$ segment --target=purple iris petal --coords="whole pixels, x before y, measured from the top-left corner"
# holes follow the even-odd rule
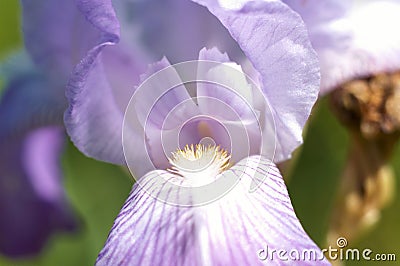
[[[276,125],[277,143],[275,161],[279,162],[288,158],[293,150],[302,143],[302,129],[316,100],[318,91],[319,73],[318,61],[307,37],[307,33],[305,28],[298,26],[303,24],[299,16],[279,2],[250,2],[244,1],[243,7],[237,10],[226,10],[216,5],[216,1],[197,1],[207,6],[212,13],[223,23],[240,46],[247,57],[261,76],[262,89],[273,111]]]
[[[124,124],[124,147],[134,148],[127,154],[127,163],[133,163],[135,176],[142,176],[153,167],[161,169],[169,166],[161,137],[166,137],[171,149],[182,148],[180,144],[170,140],[183,140],[185,144],[197,144],[210,135],[220,145],[228,145],[223,133],[226,127],[235,133],[231,136],[239,136],[235,127],[237,120],[231,114],[209,108],[209,101],[193,101],[189,96],[216,96],[252,129],[254,115],[263,118],[262,132],[276,133],[277,145],[276,161],[286,160],[302,140],[301,132],[318,94],[319,78],[317,58],[307,37],[307,33],[300,17],[280,1],[244,1],[232,8],[214,1],[174,1],[169,13],[163,7],[164,1],[134,2],[116,3],[117,13],[121,20],[121,39],[117,31],[118,26],[108,1],[102,0],[89,7],[90,1],[78,1],[81,11],[99,31],[100,36],[86,56],[75,69],[67,87],[67,95],[70,105],[65,115],[67,130],[76,146],[87,155],[110,162],[124,164],[121,133]],[[164,185],[152,183],[155,174],[179,180],[182,176],[174,176],[162,170],[153,171],[141,178],[123,208],[97,261],[98,265],[122,264],[135,265],[193,265],[258,264],[263,264],[257,253],[262,248],[279,249],[314,249],[320,255],[319,250],[302,228],[294,213],[284,184],[276,167],[263,157],[261,168],[257,168],[256,157],[249,157],[250,167],[241,161],[220,176],[237,178],[244,173],[238,185],[225,196],[207,205],[201,206],[190,205],[190,200],[204,195],[181,193],[180,186],[170,191],[163,190]],[[144,94],[133,102],[134,112],[128,113],[123,121],[126,99],[140,84],[136,83],[143,72],[142,81],[169,64],[197,58],[203,47],[215,47],[226,54],[222,54],[213,49],[205,53],[203,58],[233,65],[251,75],[261,87],[263,95],[253,95],[245,79],[240,77],[230,84],[235,92],[225,93],[217,86],[199,86],[197,91],[180,85],[160,96],[165,84],[154,82],[151,87],[134,92]],[[148,191],[160,192],[176,201],[184,200],[189,206],[184,208],[166,204],[149,196]],[[179,131],[177,126],[189,116],[200,114],[182,130],[182,138],[175,138]],[[171,67],[169,74],[162,79],[167,85],[179,83],[179,78]],[[108,59],[112,58],[114,48],[117,55],[126,54],[127,60],[107,60],[105,53],[109,51]],[[151,66],[147,74],[138,67],[155,61],[164,58]],[[252,183],[261,184],[255,193],[248,192]],[[205,73],[219,77],[219,68],[214,68]],[[125,68],[131,75],[112,73]],[[260,177],[254,180],[249,172],[256,171]],[[261,150],[261,154],[276,147],[272,145]],[[301,264],[315,265],[315,261],[300,261]],[[131,9],[138,12],[132,17],[128,16]],[[146,58],[135,56],[142,53],[146,49]],[[186,102],[182,108],[174,109],[181,102]],[[129,53],[121,53],[118,49],[129,49]],[[256,144],[260,140],[251,135]],[[281,264],[277,259],[271,263]],[[272,110],[272,119],[267,113]],[[146,156],[153,160],[148,163]],[[233,158],[238,154],[232,151]]]
[[[124,112],[135,87],[140,81],[140,77],[137,73],[144,73],[147,68],[147,64],[149,61],[146,54],[137,49],[134,49],[123,42],[112,46],[107,46],[103,51],[101,57],[102,64],[104,68],[104,73],[106,74],[109,85],[112,89],[113,97],[117,105],[123,113]]]
[[[321,65],[321,93],[325,94],[343,83],[356,78],[365,77],[375,73],[396,71],[400,68],[400,38],[397,33],[397,26],[400,22],[400,1],[368,1],[362,2],[340,0],[324,1],[313,0],[301,1],[284,0],[287,4],[301,14],[309,29],[311,41],[319,56]]]
[[[169,163],[164,153],[165,148],[168,155],[179,147],[178,143],[172,141],[179,133],[180,126],[190,118],[200,113],[198,108],[187,91],[186,87],[182,85],[175,87],[172,85],[181,83],[180,77],[173,68],[169,68],[170,70],[162,78],[154,80],[148,87],[151,91],[145,90],[136,98],[139,102],[132,103],[135,107],[137,115],[145,132],[145,137],[147,144],[146,149],[154,164],[159,169],[164,169],[168,167]],[[170,65],[167,59],[163,58],[162,60],[151,65],[146,73],[142,77],[142,81],[146,80],[147,78]],[[141,169],[137,176],[142,176],[155,168],[145,168],[138,164],[137,169]],[[195,143],[194,136],[190,136],[189,143]],[[171,88],[163,96],[163,88]],[[143,153],[139,151],[136,156],[143,157]],[[146,110],[152,110],[148,115]],[[174,108],[177,112],[172,112]],[[175,108],[180,105],[178,109]]]
[[[159,59],[163,56],[167,56],[168,60],[173,64],[184,61],[198,59],[198,53],[204,47],[210,48],[216,46],[222,51],[227,52],[236,60],[240,60],[244,56],[238,45],[232,38],[229,33],[219,20],[209,12],[206,8],[195,3],[189,0],[140,0],[138,1],[115,1],[115,6],[118,17],[121,23],[122,39],[128,42],[140,43],[155,59]],[[124,39],[124,34],[129,36]]]
[[[120,164],[124,164],[121,139],[122,129],[122,120],[124,111],[135,86],[139,80],[140,74],[144,73],[146,67],[149,62],[140,49],[136,50],[131,47],[127,48],[125,42],[116,44],[119,40],[119,25],[109,1],[90,2],[86,1],[78,1],[80,9],[99,32],[98,44],[89,51],[86,57],[75,69],[67,87],[67,95],[70,105],[65,114],[64,119],[67,130],[73,142],[82,152],[91,157],[102,160]]]
[[[319,84],[318,64],[316,56],[308,40],[306,31],[299,16],[279,1],[264,3],[244,1],[243,8],[231,9],[219,6],[215,1],[199,1],[200,5],[189,1],[173,1],[173,8],[168,12],[161,8],[165,3],[161,1],[117,3],[116,7],[122,23],[121,28],[122,35],[121,40],[125,47],[133,43],[132,50],[142,53],[141,49],[145,46],[150,57],[164,56],[173,63],[197,58],[200,49],[206,46],[216,46],[223,51],[237,63],[243,64],[244,71],[260,78],[261,87],[272,111],[276,126],[277,138],[276,162],[289,158],[291,153],[302,141],[301,132],[305,122],[317,97]],[[123,112],[118,104],[117,90],[121,91],[121,87],[131,91],[134,85],[138,85],[127,79],[124,85],[120,84],[117,89],[108,79],[113,69],[109,68],[105,71],[107,63],[102,59],[102,47],[114,43],[117,38],[112,38],[93,49],[77,67],[70,81],[67,91],[70,107],[65,116],[68,132],[76,146],[87,155],[102,160],[120,164],[124,163],[120,138]],[[102,9],[110,2],[103,0],[96,17],[106,13]],[[141,74],[136,68],[127,66],[131,70],[132,76],[137,77]],[[116,23],[107,15],[102,18],[109,23]],[[92,20],[96,28],[102,29],[103,21],[99,24]],[[138,10],[130,18],[129,14],[131,10]],[[139,63],[139,57],[134,57],[132,62]],[[141,45],[143,40],[148,46]]]
[[[64,83],[73,68],[83,57],[89,49],[98,44],[99,40],[114,39],[110,35],[114,34],[113,32],[107,35],[108,38],[101,33],[106,30],[111,31],[116,29],[108,27],[107,20],[103,19],[106,17],[112,21],[112,13],[111,4],[107,5],[108,1],[101,1],[105,3],[99,3],[95,1],[75,1],[63,0],[59,1],[45,0],[32,1],[28,0],[22,0],[23,22],[23,30],[26,48],[33,58],[34,62],[47,72],[51,78],[58,79],[62,78]],[[102,14],[101,20],[95,13],[98,10]],[[80,11],[80,9],[87,11],[84,16]],[[119,24],[115,21],[116,28]],[[89,23],[87,19],[94,23]]]
[[[210,50],[204,49],[200,50],[199,60],[206,60],[223,63],[220,67],[215,67],[211,69],[199,69],[199,80],[220,80],[226,82],[221,84],[229,83],[228,89],[221,85],[207,82],[199,82],[197,85],[197,100],[199,107],[204,114],[222,116],[226,120],[236,119],[229,113],[223,113],[222,110],[218,110],[218,106],[209,101],[209,98],[215,98],[220,100],[234,109],[234,110],[241,119],[245,120],[249,120],[253,119],[252,109],[253,105],[253,89],[246,79],[247,77],[240,66],[230,60],[227,55],[222,54],[215,48]],[[241,75],[232,75],[232,72],[229,72],[230,68],[238,69],[237,73],[244,73]],[[229,65],[229,69],[225,67]]]
[[[139,101],[135,105],[136,112],[144,128],[145,123],[149,123],[151,127],[170,129],[170,128],[178,125],[186,119],[198,113],[198,108],[191,98],[189,93],[184,85],[173,87],[176,84],[180,83],[181,79],[176,71],[172,68],[163,76],[163,78],[151,79],[151,84],[147,85],[150,90],[143,91],[138,97]],[[151,65],[146,73],[141,76],[141,81],[144,81],[154,74],[172,65],[164,57],[162,60]],[[172,109],[182,102],[186,102],[183,108],[172,117],[167,117],[170,113]],[[162,91],[166,88],[171,88],[164,96]],[[150,114],[147,114],[147,110],[151,110]],[[165,122],[167,118],[169,122]],[[163,128],[163,123],[165,124]]]
[[[200,60],[208,59],[214,62],[224,60],[225,64],[216,64],[210,69],[198,69],[196,80],[212,80],[220,84],[197,82],[196,104],[189,94],[189,88],[182,85],[174,86],[183,82],[176,71],[165,58],[149,67],[148,71],[142,77],[143,85],[136,92],[130,103],[133,109],[128,109],[125,121],[125,126],[130,133],[126,132],[123,137],[128,140],[134,152],[125,152],[130,167],[133,171],[135,176],[139,177],[154,169],[167,169],[170,165],[167,157],[178,148],[207,141],[207,138],[223,148],[232,154],[232,159],[236,162],[246,157],[250,154],[261,154],[261,134],[268,145],[274,146],[273,140],[275,135],[268,132],[260,133],[259,114],[265,109],[255,110],[253,104],[253,95],[258,91],[247,82],[246,77],[237,64],[230,62],[228,57],[214,48],[210,50],[204,49],[200,51]],[[144,164],[143,159],[147,155],[151,158],[152,164]],[[273,154],[269,153],[263,154],[272,159]],[[143,139],[147,140],[144,148]],[[246,147],[250,145],[250,150]]]
[[[262,132],[263,123],[259,123],[262,120],[260,114],[266,112],[263,107],[260,108],[255,104],[257,96],[262,101],[264,96],[256,94],[260,92],[254,87],[256,84],[249,83],[241,67],[235,63],[230,61],[226,54],[222,54],[215,48],[210,50],[202,49],[199,55],[199,60],[207,60],[224,63],[211,69],[199,70],[199,79],[218,81],[225,86],[204,82],[197,83],[197,101],[202,115],[208,116],[217,119],[221,123],[213,123],[207,122],[203,125],[208,125],[209,133],[209,137],[213,138],[217,144],[226,150],[232,153],[232,160],[236,162],[250,155],[258,154],[262,154],[269,158],[273,158],[271,154],[264,154],[260,147],[262,136],[269,145],[275,146],[271,141],[276,137],[265,132]],[[244,141],[243,135],[248,135],[249,144]],[[235,152],[232,151],[232,146],[236,146]],[[264,101],[262,105],[267,105]]]
[[[123,113],[115,101],[106,76],[104,66],[102,65],[100,57],[97,56],[101,48],[96,47],[88,56],[76,70],[75,68],[75,73],[69,82],[67,90],[67,97],[70,101],[70,105],[64,116],[65,125],[68,133],[76,146],[84,153],[90,156],[95,154],[97,159],[109,161],[115,163],[123,164],[124,160],[122,152],[121,133]]]
[[[63,147],[64,137],[63,129],[57,126],[50,126],[33,130],[23,135],[15,135],[6,139],[0,138],[0,156],[0,252],[10,256],[24,256],[34,254],[41,250],[52,233],[63,230],[72,230],[76,227],[73,216],[67,205],[62,185],[62,175],[60,169],[60,155]]]
[[[202,195],[197,195],[195,190],[186,196],[180,186],[164,192],[167,187],[162,184],[154,185],[155,176],[163,176],[166,185],[173,175],[165,171],[155,171],[149,173],[141,179],[141,185],[135,185],[129,197],[120,212],[114,224],[107,241],[97,260],[96,265],[259,265],[279,265],[287,263],[289,265],[330,265],[322,256],[320,249],[316,246],[303,229],[294,212],[284,183],[279,171],[273,163],[261,157],[255,156],[242,161],[223,173],[220,178],[232,176],[240,177],[240,181],[234,188],[221,198],[206,205],[198,206],[190,206],[191,200]],[[176,198],[179,202],[190,205],[185,207],[167,204],[149,195],[148,190],[155,190],[151,194],[164,193],[171,198]],[[313,250],[316,255],[315,259],[310,259],[291,261],[288,253],[292,250],[296,250],[300,254],[306,250]],[[283,249],[287,251],[286,257],[288,261],[279,260],[277,253],[271,261],[271,254],[265,259],[266,254],[259,250],[263,249],[267,252]],[[250,184],[255,178],[259,178],[262,182],[260,187],[253,193],[248,192]]]

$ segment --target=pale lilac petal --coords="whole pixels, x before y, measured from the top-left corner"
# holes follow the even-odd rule
[[[125,164],[122,146],[122,124],[124,112],[135,87],[138,83],[148,61],[142,53],[134,47],[127,47],[125,42],[119,43],[119,25],[110,1],[104,0],[100,1],[78,1],[77,4],[80,10],[91,24],[97,29],[98,33],[96,41],[98,45],[93,47],[82,61],[75,68],[68,84],[66,93],[70,105],[64,116],[67,131],[75,145],[88,156],[105,161],[120,164]]]
[[[88,21],[86,18],[93,20],[94,12],[103,13],[106,7],[98,5],[96,7],[93,2],[91,7],[82,3],[83,1],[59,0],[61,1],[43,0],[34,1],[26,0],[22,0],[22,7],[23,29],[25,45],[32,56],[36,64],[48,73],[49,77],[65,86],[67,79],[73,68],[84,56],[88,50],[98,43],[98,39],[100,32],[109,29]],[[81,4],[81,9],[92,9],[84,14],[78,8],[77,3]],[[109,39],[115,38],[115,33],[111,31],[108,35]],[[60,93],[63,93],[64,89],[63,87]],[[114,19],[114,23],[119,23]]]
[[[178,74],[175,69],[171,66],[167,59],[163,58],[162,60],[150,65],[146,73],[141,76],[141,84],[130,101],[125,120],[124,130],[131,131],[131,133],[124,132],[124,140],[128,146],[126,154],[130,169],[133,170],[136,176],[141,176],[154,169],[165,169],[170,166],[167,157],[179,147],[179,132],[184,123],[192,117],[198,115],[199,111],[197,106],[192,99]],[[151,160],[151,164],[142,161],[146,158],[145,152]],[[192,141],[196,141],[195,136],[191,136]],[[131,152],[129,147],[133,147],[135,152]]]
[[[146,56],[140,49],[133,46],[128,46],[123,42],[121,42],[116,45],[108,46],[102,51],[101,58],[102,63],[107,80],[112,90],[113,98],[122,112],[125,112],[126,106],[127,106],[136,85],[140,83],[140,74],[144,73],[147,69],[149,60]]]
[[[190,1],[186,0],[140,0],[136,1],[115,1],[115,7],[117,11],[118,17],[121,21],[123,38],[129,43],[139,42],[153,55],[155,60],[159,60],[162,56],[166,56],[171,63],[174,64],[179,62],[197,59],[199,51],[204,47],[219,47],[222,51],[227,52],[236,59],[241,58],[243,54],[238,46],[218,19],[208,12],[206,8]]]
[[[327,0],[323,1],[313,0],[300,1],[296,0],[284,0],[284,2],[301,15],[307,27],[313,48],[317,51],[319,56],[325,51],[334,50],[341,51],[345,50],[352,37],[351,29],[346,17],[348,14],[352,5],[352,1],[334,0]],[[325,83],[322,79],[321,84]],[[319,62],[323,65],[325,62]],[[323,80],[324,74],[321,74]]]
[[[135,84],[128,84],[132,81],[138,80],[138,72],[135,79],[136,65],[132,64],[128,57],[128,62],[119,60],[121,51],[110,49],[105,53],[104,58],[100,58],[102,49],[106,46],[114,44],[119,41],[119,23],[111,4],[111,0],[103,0],[89,1],[83,0],[71,1],[67,0],[57,1],[42,0],[38,1],[22,1],[23,7],[24,33],[26,45],[36,64],[44,70],[50,83],[49,88],[56,90],[59,95],[63,95],[68,77],[73,74],[66,91],[70,106],[65,115],[65,123],[75,145],[88,155],[99,159],[122,164],[123,160],[121,137],[122,114],[124,107],[120,96],[114,99],[115,94],[110,88],[109,83],[119,86],[121,77],[126,78],[123,89],[130,95]],[[109,72],[112,64],[113,71],[118,71],[123,68],[132,71],[130,76],[120,72],[119,76]],[[110,68],[104,68],[103,61],[110,63]],[[80,61],[74,72],[73,67]]]
[[[233,38],[237,41],[244,53],[261,76],[262,89],[271,108],[276,127],[277,145],[275,161],[279,162],[290,157],[291,152],[302,143],[302,129],[309,116],[311,109],[317,98],[319,90],[319,66],[317,57],[311,46],[306,29],[299,15],[279,1],[258,2],[244,1],[239,9],[229,9],[219,6],[216,1],[202,1],[197,1],[207,7],[222,23],[228,30]],[[234,1],[226,1],[225,5]]]
[[[334,0],[324,0],[326,1],[312,0],[301,1],[295,0],[284,0],[284,2],[301,15],[307,27],[314,49],[319,50],[328,49],[334,47],[338,49],[344,48],[347,45],[345,44],[351,37],[351,33],[344,23],[346,19],[346,16],[352,5],[352,1]]]
[[[125,160],[123,154],[121,137],[122,133],[123,112],[117,104],[113,97],[113,93],[106,76],[105,71],[100,55],[102,47],[95,47],[88,55],[76,68],[68,84],[66,93],[70,104],[68,109],[65,113],[64,120],[67,131],[75,145],[84,153],[88,156],[101,160],[119,164],[124,164]]]
[[[64,190],[62,184],[62,178],[60,157],[65,137],[63,129],[57,126],[49,126],[30,131],[22,135],[16,135],[6,138],[0,138],[0,217],[0,252],[10,256],[24,256],[37,253],[42,249],[51,235],[57,231],[73,230],[76,225],[71,211],[67,204]]]
[[[221,178],[239,178],[239,183],[224,196],[206,205],[194,206],[183,206],[167,204],[152,197],[160,193],[185,205],[203,195],[184,194],[182,187],[172,187],[167,185],[167,181],[160,183],[155,182],[160,175],[166,180],[179,177],[173,177],[170,173],[163,171],[155,171],[148,174],[139,181],[140,185],[135,185],[114,224],[107,241],[97,260],[96,265],[266,265],[283,265],[329,265],[322,255],[320,250],[307,235],[296,216],[290,201],[286,187],[276,166],[268,160],[255,156],[242,161],[222,174]],[[320,260],[302,261],[281,261],[275,256],[274,260],[261,261],[258,256],[260,249],[270,249],[298,250],[301,254],[305,249],[314,250]],[[261,183],[260,187],[253,193],[249,192],[250,183],[258,178]]]
[[[228,57],[227,53],[222,53],[218,48],[214,47],[210,49],[205,48],[201,49],[198,56],[198,59],[201,60],[211,61],[223,63],[232,61]]]
[[[252,106],[253,100],[253,90],[250,84],[247,82],[246,77],[240,66],[233,62],[231,62],[226,54],[222,54],[215,48],[210,50],[202,49],[199,55],[199,60],[205,60],[223,63],[224,64],[219,64],[210,69],[198,69],[198,78],[200,82],[197,83],[197,101],[200,109],[204,114],[221,116],[228,120],[232,120],[238,116],[244,120],[249,120],[253,118]],[[235,114],[227,113],[223,105],[215,105],[215,102],[209,101],[210,97],[212,99],[218,99],[233,109],[237,113]],[[213,82],[201,82],[200,80],[212,81]]]
[[[201,69],[202,64],[199,66],[198,75],[199,80],[213,81],[211,82],[197,82],[197,101],[202,114],[218,120],[220,124],[203,121],[203,128],[207,125],[207,129],[211,138],[220,146],[232,154],[232,160],[236,162],[250,155],[260,154],[261,139],[262,131],[259,119],[260,110],[257,110],[253,104],[253,97],[256,97],[256,84],[249,83],[241,67],[235,63],[230,61],[227,55],[221,53],[215,48],[209,50],[205,49],[201,50],[199,56],[199,60],[206,60],[222,63],[209,69]],[[274,134],[265,137],[268,141],[268,145],[273,145],[274,138]],[[222,125],[225,130],[220,130]]]
[[[347,1],[302,1],[305,6],[299,7],[298,1],[286,1],[289,5],[299,12],[305,21],[310,31],[310,39],[319,56],[321,65],[321,94],[327,93],[350,80],[371,75],[375,73],[397,71],[400,67],[400,38],[397,32],[397,26],[400,22],[400,3],[396,1],[367,1],[363,2]],[[315,4],[319,2],[325,2],[332,8],[328,8],[323,4]],[[319,14],[316,20],[314,14]]]
[[[147,123],[154,127],[161,129],[167,127],[166,130],[179,124],[196,113],[197,107],[188,92],[185,86],[181,85],[182,81],[178,74],[165,57],[162,60],[151,65],[146,73],[141,76],[141,82],[143,85],[132,100],[137,114],[143,126]],[[184,108],[179,108],[179,112],[171,114],[171,111],[182,102],[185,102]],[[174,115],[174,117],[170,117],[167,123],[166,119],[169,114]]]
[[[396,34],[400,20],[400,3],[395,1],[390,2],[376,1],[351,11],[348,22],[352,30],[353,37],[346,50],[332,50],[320,54],[321,62],[322,88],[328,90],[350,80],[371,75],[375,73],[396,71],[400,69],[400,36]]]

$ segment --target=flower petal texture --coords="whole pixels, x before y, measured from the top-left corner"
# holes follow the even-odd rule
[[[174,64],[185,61],[198,59],[199,51],[204,48],[218,47],[222,51],[234,55],[236,59],[243,57],[243,54],[236,42],[219,20],[204,7],[190,0],[151,0],[141,1],[116,1],[114,6],[121,24],[122,40],[125,40],[124,36],[129,36],[128,43],[136,45],[139,43],[153,56],[154,61],[166,56],[170,63]]]
[[[286,250],[297,249],[300,253],[304,250],[314,250],[316,256],[314,261],[296,261],[296,265],[329,265],[317,247],[304,231],[293,210],[284,182],[276,166],[268,160],[258,156],[254,156],[245,159],[221,174],[220,178],[235,179],[239,182],[221,198],[202,206],[189,206],[201,195],[192,190],[183,190],[180,186],[172,188],[166,184],[172,179],[184,181],[185,177],[177,176],[165,171],[152,171],[142,178],[139,183],[135,184],[129,197],[122,208],[114,224],[107,241],[97,260],[96,265],[238,265],[263,265],[267,262],[271,265],[280,265],[286,263],[276,258],[264,258],[259,255],[261,249],[282,249]],[[151,195],[163,194],[172,197],[185,206],[167,204]],[[261,186],[253,193],[249,192],[250,183],[259,177],[262,182]],[[154,182],[160,175],[165,182],[158,183]],[[264,261],[259,258],[270,259],[269,261]]]
[[[57,1],[39,0],[41,1],[22,1],[23,13],[23,28],[26,46],[34,61],[47,75],[53,86],[57,87],[59,95],[64,95],[64,90],[71,72],[75,73],[69,85],[70,89],[67,93],[67,97],[71,98],[76,95],[87,97],[86,86],[91,86],[94,95],[98,95],[96,99],[101,99],[100,94],[113,100],[109,101],[95,101],[93,96],[87,102],[82,100],[71,100],[69,109],[65,115],[65,121],[69,133],[75,145],[79,147],[86,154],[98,153],[98,158],[114,162],[123,163],[122,148],[120,141],[120,134],[114,134],[121,126],[122,118],[117,122],[122,110],[116,105],[126,94],[115,96],[112,91],[108,90],[109,84],[119,86],[121,78],[128,82],[131,80],[130,75],[118,70],[127,69],[133,64],[129,61],[130,55],[123,50],[110,49],[102,55],[103,59],[97,59],[97,55],[106,46],[114,44],[119,40],[119,25],[111,1],[71,1],[67,0]],[[87,119],[85,112],[95,113],[91,122],[81,123]],[[87,67],[97,73],[98,78],[87,74]],[[77,122],[80,126],[76,128],[71,128],[67,125]],[[106,71],[111,68],[117,70],[111,74]],[[104,67],[102,61],[108,61],[108,67]],[[100,116],[105,123],[98,123]],[[72,70],[80,61],[78,69]],[[104,137],[103,141],[99,141],[99,137]],[[106,159],[104,154],[110,155]],[[88,135],[94,136],[92,140]],[[81,61],[86,56],[86,60]],[[95,62],[97,66],[92,66]],[[111,120],[106,120],[111,116]],[[107,135],[110,131],[114,132]],[[115,147],[113,151],[111,147]]]
[[[233,62],[242,67],[244,72],[256,77],[271,109],[273,121],[266,123],[265,131],[270,130],[271,125],[275,122],[277,138],[275,161],[279,162],[289,158],[294,149],[302,143],[302,129],[318,96],[319,88],[319,69],[317,57],[308,39],[305,27],[299,15],[279,1],[258,2],[244,1],[233,7],[226,0],[223,6],[215,1],[172,1],[171,13],[162,10],[167,4],[162,1],[152,1],[121,3],[115,5],[121,23],[121,44],[128,50],[132,44],[132,61],[140,66],[145,62],[154,62],[158,60],[141,60],[136,54],[142,54],[144,47],[150,58],[160,58],[164,56],[170,63],[178,63],[188,60],[197,59],[201,49],[214,46],[226,54]],[[124,164],[121,137],[122,116],[127,104],[118,104],[118,95],[133,95],[137,79],[120,79],[117,87],[110,80],[111,73],[123,68],[114,64],[116,70],[108,68],[103,56],[104,52],[110,49],[121,49],[114,34],[106,42],[103,34],[99,45],[95,46],[76,68],[67,88],[67,93],[70,105],[65,117],[68,132],[76,146],[87,155],[102,160],[114,163]],[[115,21],[103,12],[98,12],[99,20],[92,22],[97,29],[104,30],[101,18],[106,21]],[[125,69],[131,69],[131,76],[138,77],[143,73],[128,65]],[[108,1],[98,1],[103,3],[95,7],[104,7]],[[127,10],[136,10],[137,14],[129,15]]]
[[[276,125],[277,141],[275,160],[277,162],[287,159],[293,150],[302,143],[302,128],[307,120],[319,91],[319,70],[317,57],[308,39],[306,30],[300,17],[294,12],[279,1],[258,2],[244,1],[241,9],[225,9],[217,5],[215,1],[198,1],[209,9],[223,24],[237,42],[251,63],[261,76],[262,88],[274,113],[274,117]],[[223,1],[228,4],[234,1]]]
[[[44,0],[32,1],[22,0],[23,22],[23,30],[26,48],[33,58],[34,62],[48,73],[50,77],[66,79],[70,74],[73,68],[85,55],[89,49],[103,41],[113,40],[118,38],[117,34],[119,25],[114,16],[112,10],[111,1],[76,1],[62,0],[58,1]]]
[[[147,65],[141,50],[128,50],[124,42],[118,44],[120,35],[118,22],[110,1],[77,1],[79,9],[87,20],[87,24],[93,25],[97,35],[96,43],[86,55],[84,59],[77,65],[67,86],[67,95],[70,105],[64,116],[64,121],[69,135],[74,143],[82,152],[91,157],[105,161],[124,165],[121,137],[122,133],[122,119],[128,100],[132,94],[134,87],[138,82]]]
[[[300,13],[308,27],[311,41],[319,56],[321,65],[321,94],[325,94],[344,83],[357,78],[367,77],[376,73],[397,71],[400,67],[400,38],[397,33],[397,26],[400,22],[400,1],[343,1],[339,0],[331,1],[300,1],[284,0],[287,4]]]
[[[271,148],[269,152],[262,151],[263,156],[273,159],[275,139],[275,132],[261,132],[265,119],[258,121],[259,113],[264,112],[265,102],[259,111],[255,109],[253,96],[258,97],[258,101],[262,101],[263,94],[254,82],[248,83],[245,74],[238,64],[229,61],[225,62],[217,62],[230,59],[215,48],[209,50],[205,49],[200,51],[200,61],[187,61],[172,66],[165,58],[149,67],[148,71],[142,77],[143,82],[135,91],[130,101],[124,117],[124,132],[123,136],[124,152],[127,164],[133,176],[140,177],[152,170],[169,168],[170,164],[168,157],[178,148],[182,148],[188,145],[202,144],[207,146],[211,144],[216,145],[229,152],[232,156],[232,160],[236,162],[252,154],[261,154],[261,135],[263,139]],[[273,120],[269,119],[270,124],[274,127]]]
[[[69,107],[65,113],[64,118],[65,124],[67,131],[75,145],[84,153],[89,156],[95,153],[97,159],[104,160],[115,163],[123,164],[122,147],[121,141],[122,113],[113,99],[112,91],[109,88],[109,84],[106,78],[105,71],[100,59],[97,56],[102,48],[96,46],[76,69],[67,87],[67,97],[70,103]]]

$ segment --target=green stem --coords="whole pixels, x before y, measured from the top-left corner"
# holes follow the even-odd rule
[[[353,131],[351,134],[351,147],[349,151],[349,156],[341,178],[341,183],[334,208],[327,239],[328,245],[334,246],[338,237],[345,237],[350,243],[359,237],[364,232],[369,229],[379,221],[381,210],[390,203],[394,195],[395,181],[394,174],[389,162],[395,143],[397,139],[397,135],[387,135],[372,139],[367,139],[362,136],[360,132]]]

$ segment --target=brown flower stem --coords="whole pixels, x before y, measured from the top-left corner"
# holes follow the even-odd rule
[[[390,73],[388,74],[381,74],[363,79],[352,81],[335,90],[330,97],[335,114],[348,130],[350,137],[350,148],[347,162],[340,180],[340,185],[329,228],[327,239],[327,244],[334,247],[338,237],[345,237],[350,244],[364,232],[379,221],[382,209],[389,204],[395,193],[395,179],[390,160],[395,145],[400,135],[400,73]]]
[[[372,227],[379,220],[381,211],[391,200],[394,194],[395,180],[393,170],[389,163],[390,154],[392,154],[395,138],[382,139],[378,140],[368,140],[364,138],[359,134],[353,133],[351,137],[351,146],[347,163],[342,174],[339,190],[331,221],[327,239],[328,245],[336,247],[336,240],[340,237],[345,237],[349,243],[356,239],[364,232]]]

